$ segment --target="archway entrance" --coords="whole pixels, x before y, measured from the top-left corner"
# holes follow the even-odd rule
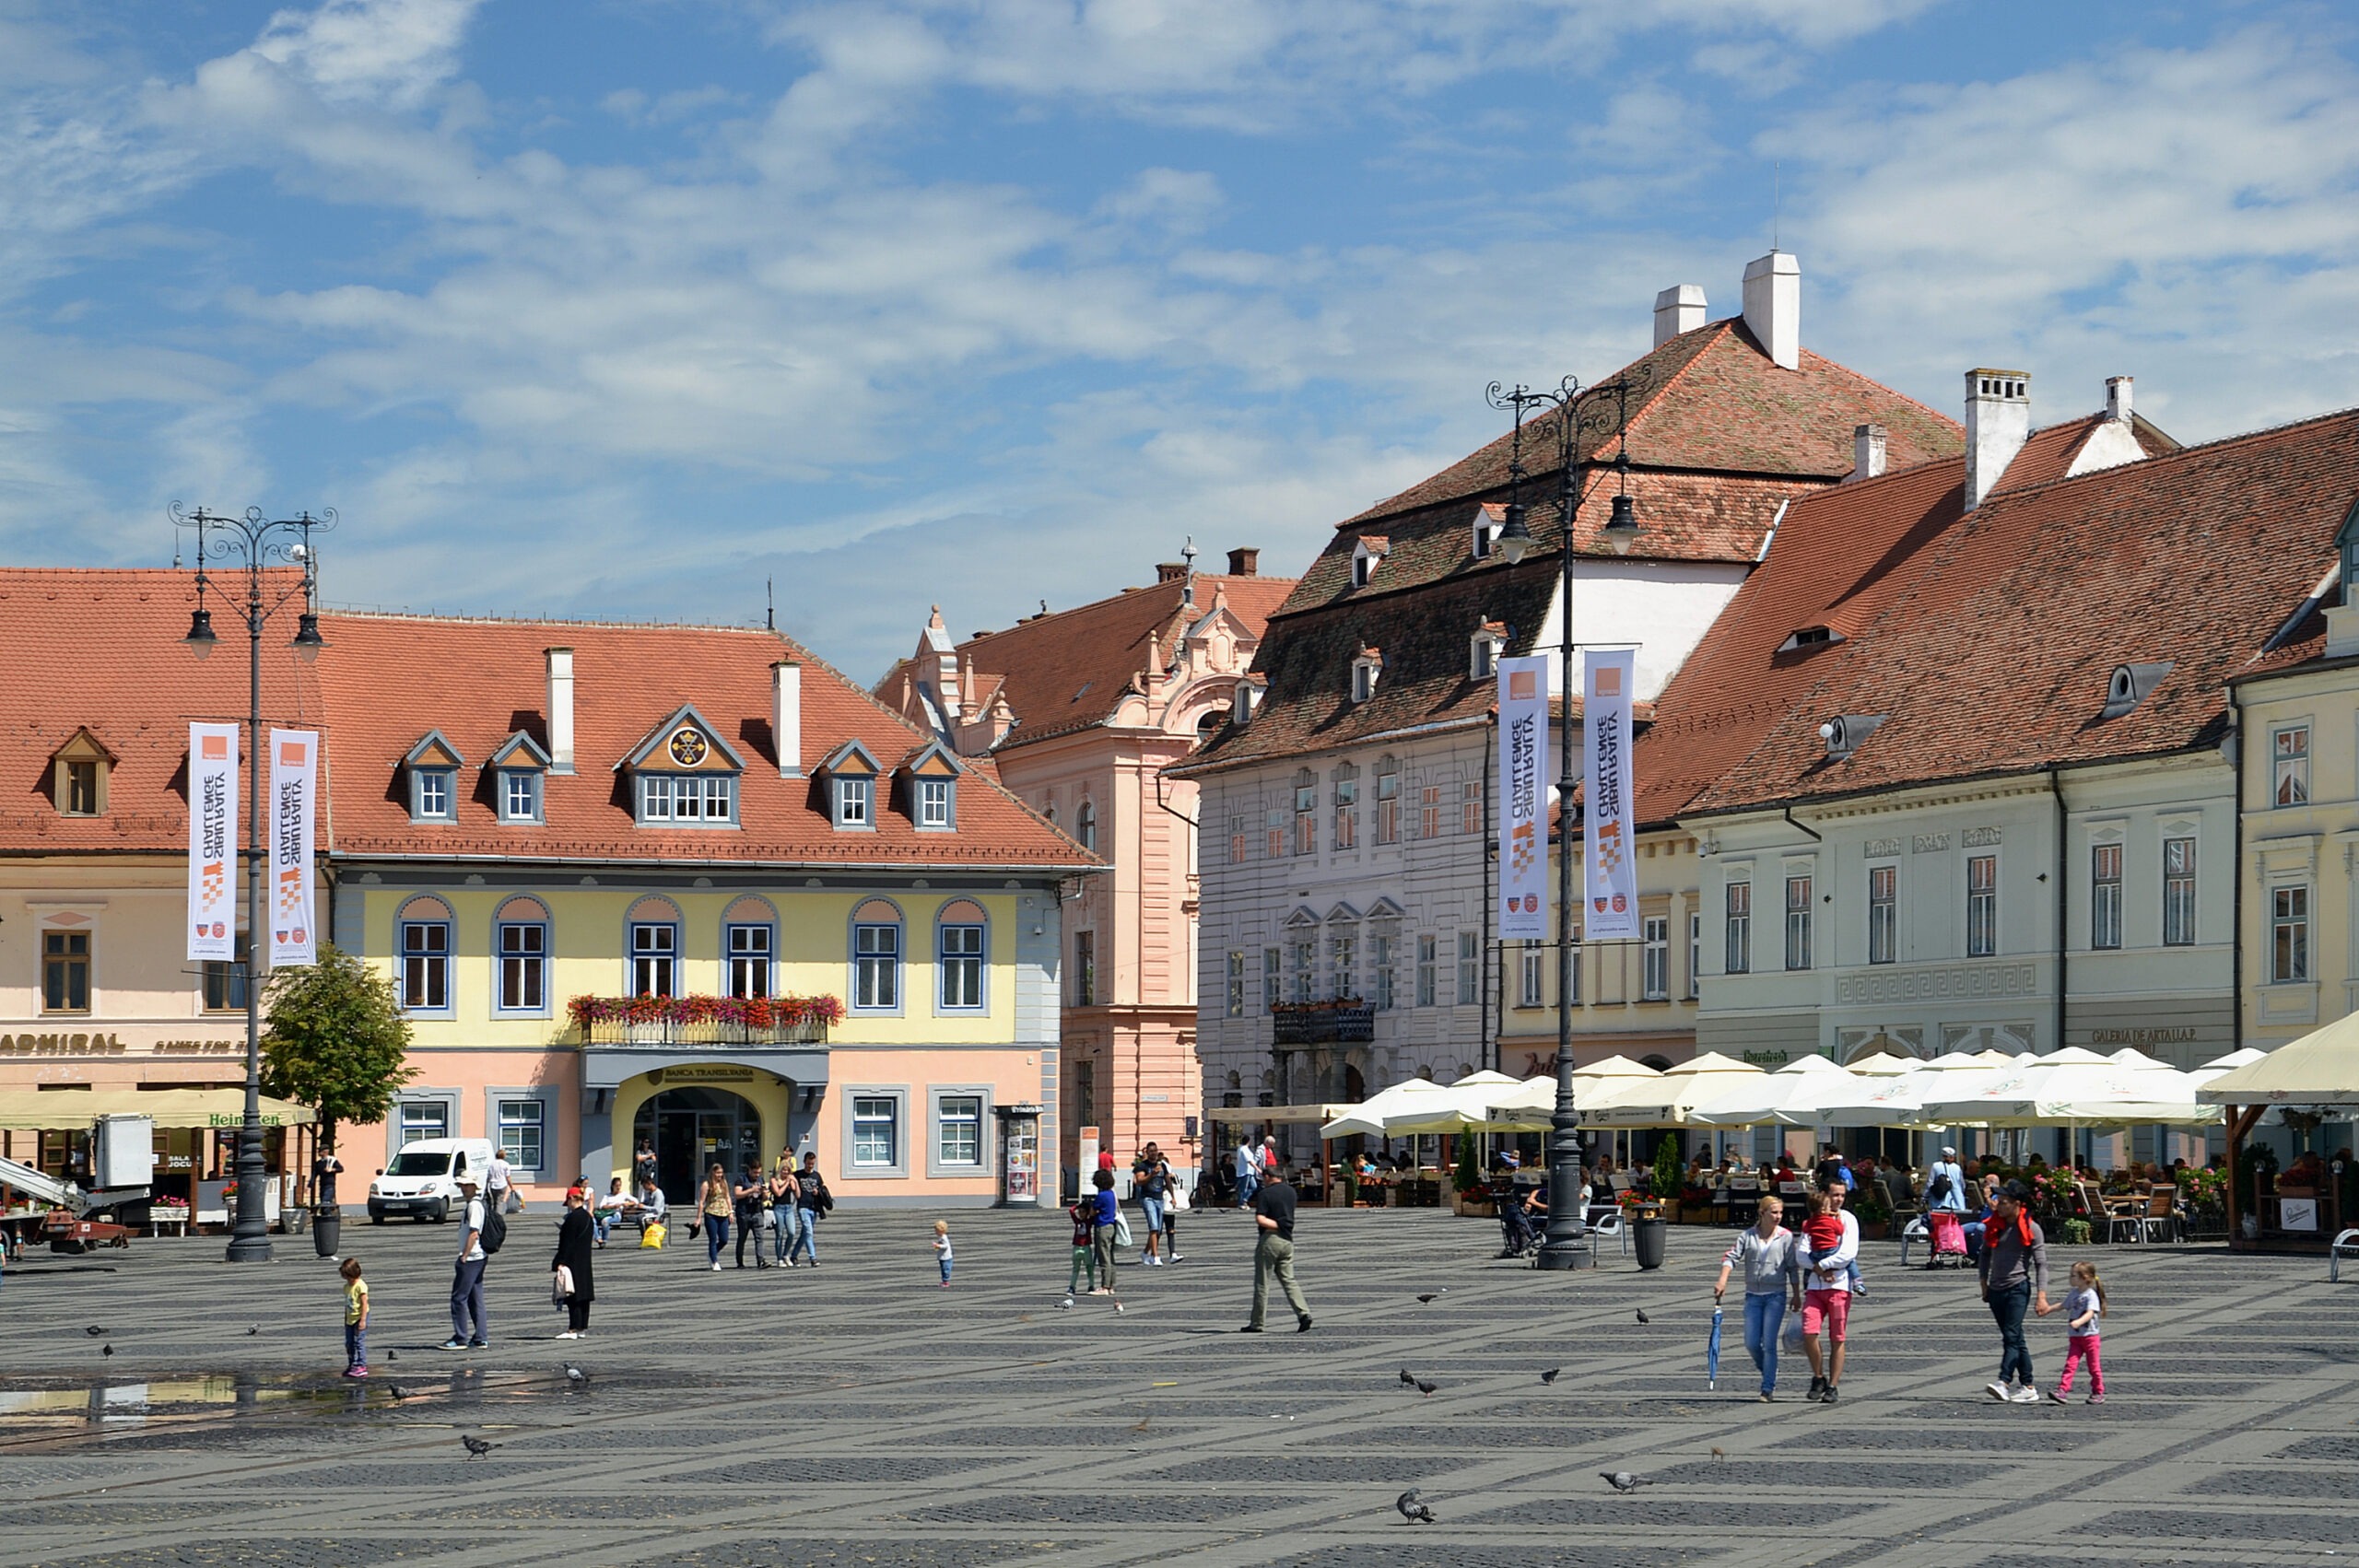
[[[761,1121],[754,1105],[730,1091],[703,1087],[682,1087],[665,1090],[642,1103],[634,1118],[633,1148],[640,1139],[651,1140],[657,1158],[657,1179],[668,1203],[691,1212],[705,1171],[718,1162],[734,1183],[747,1163],[761,1160]]]

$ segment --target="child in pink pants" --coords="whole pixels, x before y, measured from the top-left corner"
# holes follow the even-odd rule
[[[2060,1384],[2050,1396],[2059,1403],[2068,1402],[2077,1368],[2085,1360],[2089,1369],[2091,1391],[2086,1402],[2093,1404],[2105,1402],[2105,1380],[2101,1363],[2100,1320],[2105,1310],[2106,1293],[2095,1266],[2084,1261],[2073,1264],[2071,1272],[2071,1288],[2064,1304],[2068,1329],[2067,1354]]]

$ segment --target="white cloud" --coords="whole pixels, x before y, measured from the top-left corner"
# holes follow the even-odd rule
[[[273,16],[251,53],[288,70],[332,101],[369,102],[397,109],[416,108],[456,72],[462,40],[481,0],[329,0],[313,11],[282,10]]]

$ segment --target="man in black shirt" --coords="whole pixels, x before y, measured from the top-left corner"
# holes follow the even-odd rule
[[[1253,1208],[1258,1233],[1255,1253],[1255,1275],[1251,1320],[1239,1331],[1258,1334],[1263,1330],[1269,1279],[1273,1272],[1298,1320],[1298,1331],[1309,1331],[1313,1320],[1293,1272],[1293,1232],[1297,1208],[1297,1194],[1281,1174],[1273,1173],[1254,1194]]]

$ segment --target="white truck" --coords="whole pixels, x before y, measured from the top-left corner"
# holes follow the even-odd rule
[[[493,1145],[484,1139],[449,1138],[417,1141],[404,1147],[370,1184],[367,1207],[372,1223],[381,1224],[391,1216],[405,1214],[417,1222],[442,1223],[464,1202],[456,1180],[464,1175],[475,1177],[480,1187],[482,1174],[493,1159]]]
[[[99,1246],[127,1246],[132,1227],[110,1217],[119,1208],[147,1201],[153,1182],[153,1118],[138,1115],[106,1115],[94,1121],[90,1141],[90,1186],[87,1190],[72,1181],[55,1179],[36,1168],[0,1157],[0,1185],[50,1206],[42,1225],[53,1250],[78,1254]]]

